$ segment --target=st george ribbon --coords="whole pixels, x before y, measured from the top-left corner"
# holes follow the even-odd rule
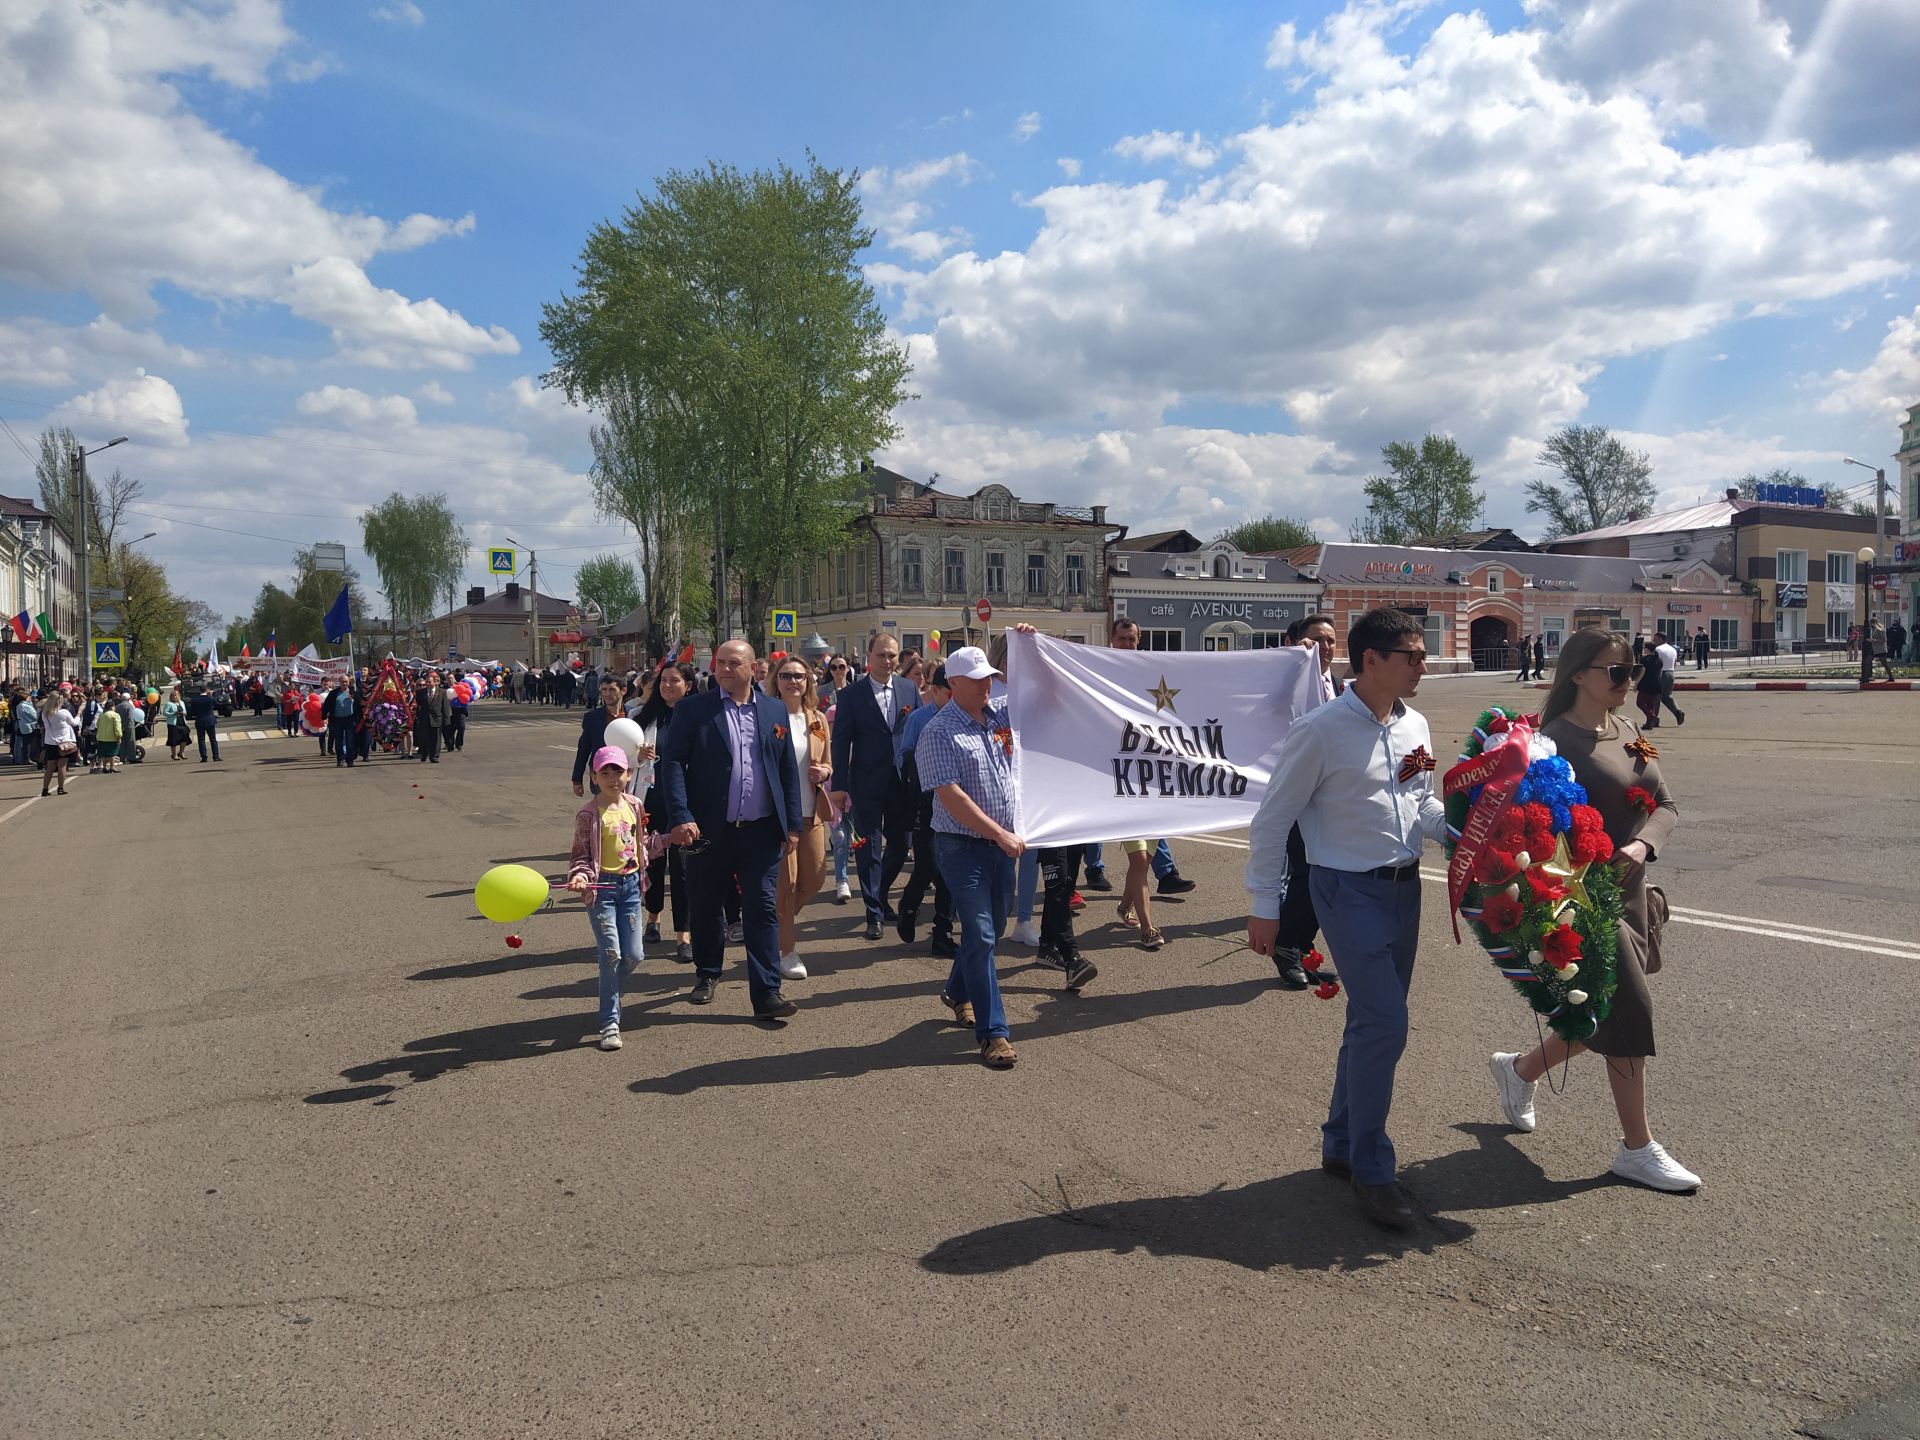
[[[1456,943],[1460,940],[1458,911],[1471,881],[1479,856],[1526,773],[1533,729],[1527,720],[1512,721],[1503,738],[1497,734],[1486,737],[1493,747],[1448,769],[1443,780],[1444,795],[1451,796],[1481,787],[1459,836],[1448,870],[1449,909]]]
[[[1243,827],[1251,824],[1292,721],[1318,703],[1317,651],[1303,647],[1208,653],[1109,650],[1017,632],[1009,634],[1008,676],[1011,726],[1017,734],[1018,833],[1033,847],[1180,836]]]

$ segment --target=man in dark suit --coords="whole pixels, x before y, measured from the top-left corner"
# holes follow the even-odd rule
[[[896,742],[919,699],[914,683],[894,675],[900,652],[898,640],[883,630],[869,640],[867,677],[850,683],[839,695],[832,732],[833,799],[843,812],[851,802],[857,828],[866,841],[855,853],[866,914],[866,939],[880,940],[884,923],[896,918],[886,899],[905,862],[916,803],[897,771]]]
[[[723,909],[727,890],[737,883],[741,897],[751,1002],[756,1019],[785,1020],[798,1008],[781,995],[776,900],[778,864],[797,845],[801,814],[798,768],[785,704],[758,691],[752,684],[753,648],[744,641],[727,641],[714,652],[716,689],[685,697],[676,708],[658,759],[656,779],[667,813],[671,843],[688,846],[684,865],[690,892],[689,924],[697,979],[688,999],[695,1004],[711,1003],[723,964]]]

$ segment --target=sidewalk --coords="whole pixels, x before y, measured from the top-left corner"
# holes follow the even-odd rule
[[[1874,691],[1910,691],[1920,688],[1920,682],[1911,680],[1875,681],[1862,688],[1856,680],[1844,679],[1773,680],[1769,679],[1676,680],[1672,688],[1676,692],[1733,691],[1784,692],[1827,692],[1854,693],[1864,689]],[[1551,689],[1551,682],[1531,682],[1531,688],[1542,690]]]

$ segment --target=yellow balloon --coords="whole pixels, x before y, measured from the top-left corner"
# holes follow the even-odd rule
[[[512,923],[527,918],[544,904],[548,898],[549,886],[544,876],[527,866],[516,864],[496,866],[484,874],[476,886],[475,897],[478,910],[487,919],[502,923]]]

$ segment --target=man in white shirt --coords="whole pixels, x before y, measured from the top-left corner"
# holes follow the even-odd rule
[[[1679,654],[1670,636],[1662,636],[1656,647],[1662,666],[1660,681],[1660,703],[1675,716],[1677,724],[1684,724],[1685,716],[1672,699]]]
[[[1303,961],[1314,948],[1319,926],[1311,893],[1309,866],[1301,830],[1296,822],[1287,834],[1287,873],[1279,915],[1279,928],[1270,955],[1276,967],[1280,987],[1291,990],[1305,990],[1311,982]],[[1296,721],[1304,714],[1337,698],[1343,687],[1332,672],[1335,637],[1334,623],[1330,615],[1312,614],[1293,624],[1287,633],[1288,644],[1314,647],[1319,652],[1314,704],[1290,717]]]
[[[1349,1180],[1362,1213],[1391,1228],[1405,1228],[1414,1220],[1411,1207],[1395,1180],[1395,1154],[1386,1130],[1395,1070],[1409,1031],[1407,1001],[1418,935],[1421,900],[1419,861],[1425,838],[1444,839],[1446,814],[1433,786],[1434,764],[1427,721],[1403,703],[1417,692],[1427,658],[1421,621],[1395,609],[1367,611],[1348,631],[1348,652],[1355,674],[1340,697],[1295,722],[1251,829],[1246,885],[1250,893],[1249,944],[1257,954],[1272,954],[1278,932],[1289,830],[1298,822],[1305,843],[1313,902],[1348,996],[1348,1010],[1328,1118],[1323,1126],[1322,1169]]]

